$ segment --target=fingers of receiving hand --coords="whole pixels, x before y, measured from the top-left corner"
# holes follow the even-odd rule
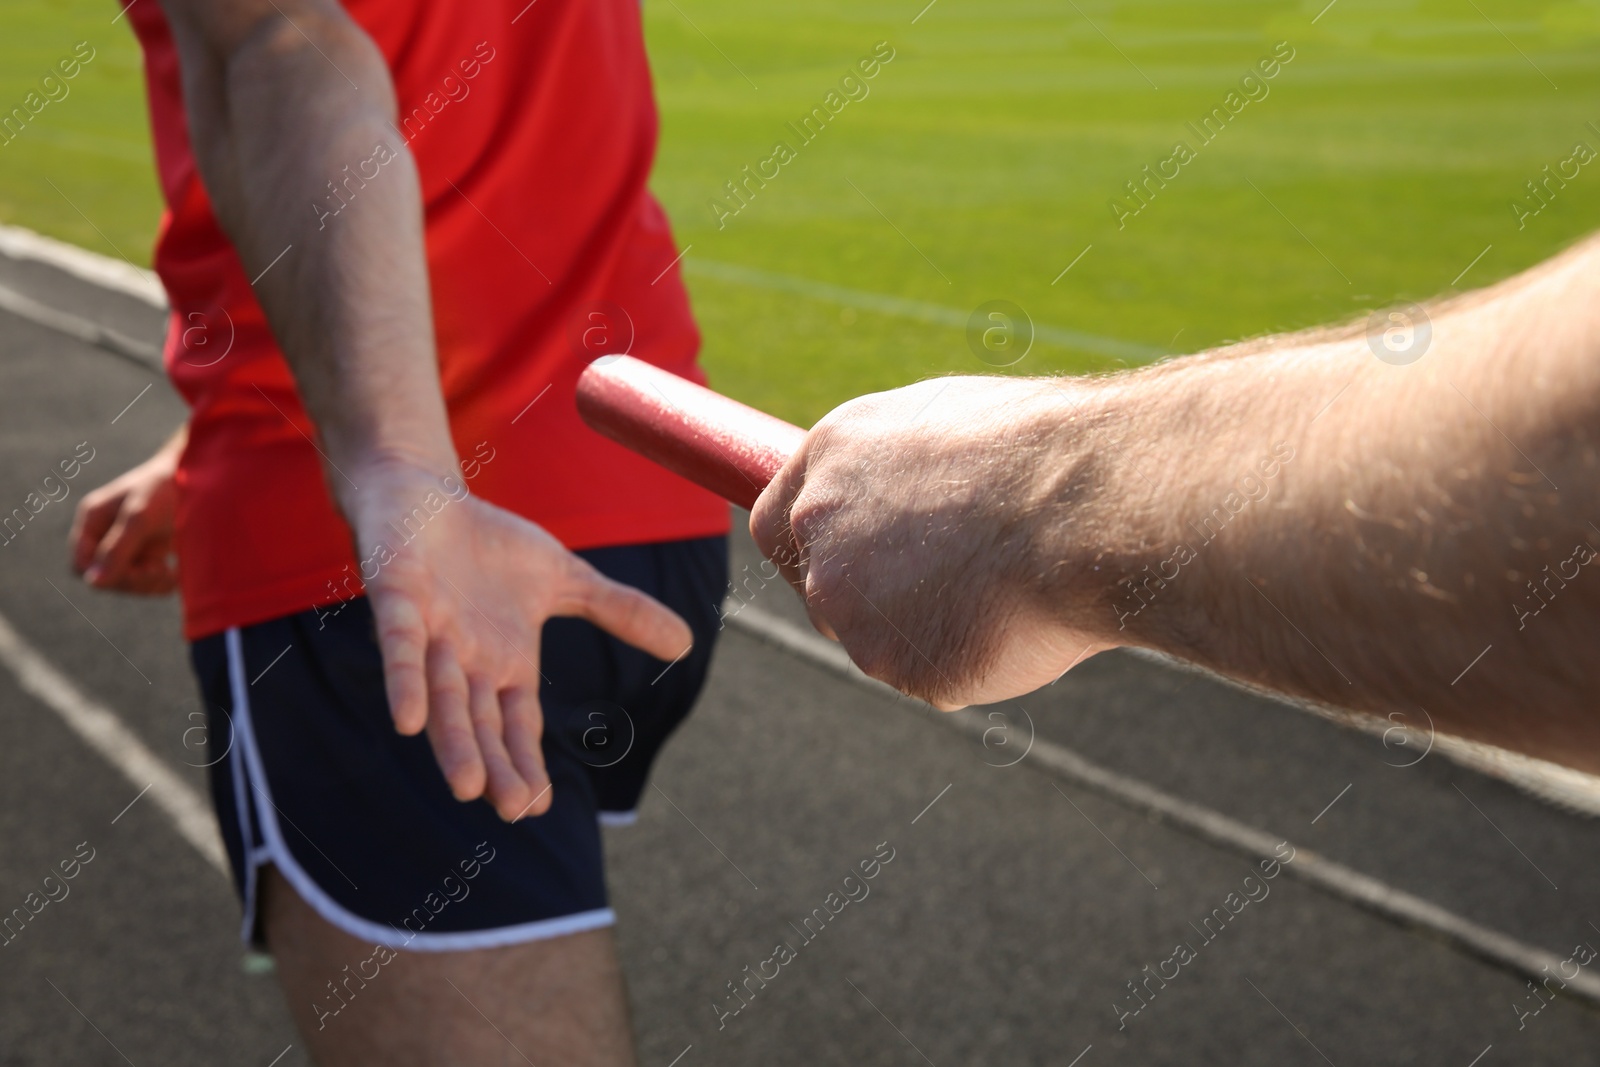
[[[505,746],[515,767],[532,791],[521,815],[539,815],[548,810],[552,801],[550,784],[540,742],[543,729],[542,712],[534,688],[512,687],[501,691],[499,695]]]
[[[112,497],[86,517],[84,534],[79,545],[87,555],[84,572],[85,578],[92,584],[113,586],[124,573],[128,563],[138,552],[141,546],[142,525],[135,514],[128,508],[126,495],[120,493]]]
[[[469,691],[466,678],[452,646],[445,641],[431,641],[426,654],[427,699],[428,703],[427,732],[437,760],[457,799],[470,800],[482,795],[486,782],[486,769],[469,709]]]
[[[145,538],[138,554],[114,574],[98,575],[94,587],[135,595],[164,596],[177,589],[178,573],[170,537]]]
[[[476,743],[485,768],[487,797],[503,819],[514,820],[532,797],[529,788],[507,751],[503,738],[503,720],[499,698],[494,686],[479,679],[468,679],[468,708]]]
[[[107,528],[100,535],[84,578],[97,587],[119,589],[126,588],[140,560],[154,549],[167,550],[171,533],[154,520],[148,508],[132,494],[119,494],[115,500],[116,507]]]
[[[398,733],[409,736],[421,733],[428,720],[428,680],[426,664],[428,637],[423,619],[415,603],[408,597],[388,590],[369,588],[369,596],[382,658],[386,692],[392,717]]]
[[[151,595],[164,595],[176,589],[179,575],[172,536],[163,536],[148,540],[143,551],[133,564],[133,570],[142,586],[136,591]]]
[[[81,499],[75,510],[69,538],[72,554],[72,567],[76,573],[84,573],[92,561],[102,538],[117,516],[123,494],[104,487],[91,492]]]
[[[693,638],[688,624],[672,610],[641,591],[608,578],[584,562],[576,560],[569,575],[570,587],[566,596],[561,598],[553,614],[572,615],[586,619],[624,642],[639,648],[664,661],[672,661],[686,654],[692,646]]]

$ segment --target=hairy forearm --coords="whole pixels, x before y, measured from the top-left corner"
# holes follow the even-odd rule
[[[1157,648],[1241,678],[1331,704],[1423,721],[1422,709],[1443,729],[1573,763],[1572,750],[1600,751],[1600,662],[1587,651],[1600,637],[1600,566],[1584,565],[1600,544],[1600,246],[1593,242],[1485,293],[1432,308],[1432,345],[1412,365],[1392,366],[1375,358],[1362,331],[1285,338],[1113,379],[1087,394],[1095,457],[1079,532],[1100,537],[1100,580],[1081,567],[1057,576],[1077,594],[1067,598],[1108,641]]]
[[[344,18],[301,10],[294,16],[264,16],[224,49],[174,20],[185,62],[185,81],[196,152],[209,194],[255,288],[333,468],[329,484],[349,509],[359,469],[379,458],[400,456],[443,475],[455,462],[439,381],[432,327],[417,171],[393,124],[393,88],[382,58],[370,41]]]

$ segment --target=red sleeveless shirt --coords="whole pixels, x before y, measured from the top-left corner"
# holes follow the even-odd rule
[[[590,358],[622,350],[699,382],[698,341],[666,216],[646,188],[658,129],[637,0],[345,0],[345,8],[385,55],[399,97],[400,128],[419,167],[441,380],[455,442],[473,493],[541,524],[572,549],[723,534],[729,515],[723,502],[589,431],[575,414],[575,380]],[[333,504],[312,440],[316,436],[234,250],[214,217],[191,151],[174,43],[157,2],[145,0],[126,9],[142,46],[160,183],[166,203],[154,260],[173,307],[164,360],[172,380],[192,408],[188,447],[181,461],[178,547],[186,633],[192,638],[349,598],[356,566],[350,531]],[[341,169],[314,212],[328,226],[368,180],[382,180],[383,152]]]

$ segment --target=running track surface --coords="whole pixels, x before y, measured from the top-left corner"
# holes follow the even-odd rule
[[[1169,795],[1320,855],[1522,944],[1566,956],[1579,940],[1600,947],[1600,822],[1565,813],[1441,758],[1395,747],[1191,673],[1117,654],[1096,658],[1041,694],[997,709],[988,743],[729,625],[700,709],[667,750],[635,827],[607,830],[611,876],[643,1064],[1128,1065],[1574,1064],[1595,1062],[1600,1014],[1579,997],[1560,995],[1536,1014],[1524,977],[1295,878],[1281,876],[1209,943],[1192,928],[1242,885],[1250,858],[1022,758],[1030,733]],[[159,806],[94,750],[8,669],[0,673],[0,913],[22,905],[55,865],[88,841],[95,859],[0,952],[0,1064],[306,1064],[273,980],[246,967],[231,888]],[[119,719],[182,782],[203,791],[195,696],[174,606],[88,592],[68,574],[63,540],[77,497],[146,456],[183,416],[180,402],[160,378],[131,362],[0,311],[0,514],[19,504],[82,441],[96,451],[67,500],[49,505],[0,551],[0,613],[44,660]],[[0,284],[153,345],[161,339],[160,313],[45,266],[0,258]],[[883,841],[896,851],[863,900],[850,904],[803,947],[792,929]],[[799,619],[787,590],[762,580],[744,540],[734,555],[748,603],[736,621]],[[1115,1004],[1134,1006],[1127,987],[1184,941],[1196,955],[1120,1032]],[[781,940],[800,950],[739,1014],[720,1021],[713,1005],[734,1006],[727,987],[770,957]]]

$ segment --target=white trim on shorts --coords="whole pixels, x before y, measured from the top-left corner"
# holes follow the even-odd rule
[[[250,943],[256,916],[257,867],[272,862],[301,897],[324,920],[354,937],[393,949],[421,952],[441,952],[483,949],[543,940],[615,925],[615,913],[608,907],[520,924],[467,932],[408,932],[358,916],[329,896],[299,864],[284,841],[253,732],[240,631],[229,627],[225,636],[233,711],[232,722],[236,738],[235,752],[242,749],[243,765],[235,764],[235,793],[246,857],[246,895],[242,939]],[[248,805],[239,803],[246,778],[266,805],[255,808],[265,843],[252,843]]]
[[[633,825],[637,822],[638,816],[637,810],[621,811],[610,811],[600,810],[597,815],[599,824],[603,827],[628,827]]]

